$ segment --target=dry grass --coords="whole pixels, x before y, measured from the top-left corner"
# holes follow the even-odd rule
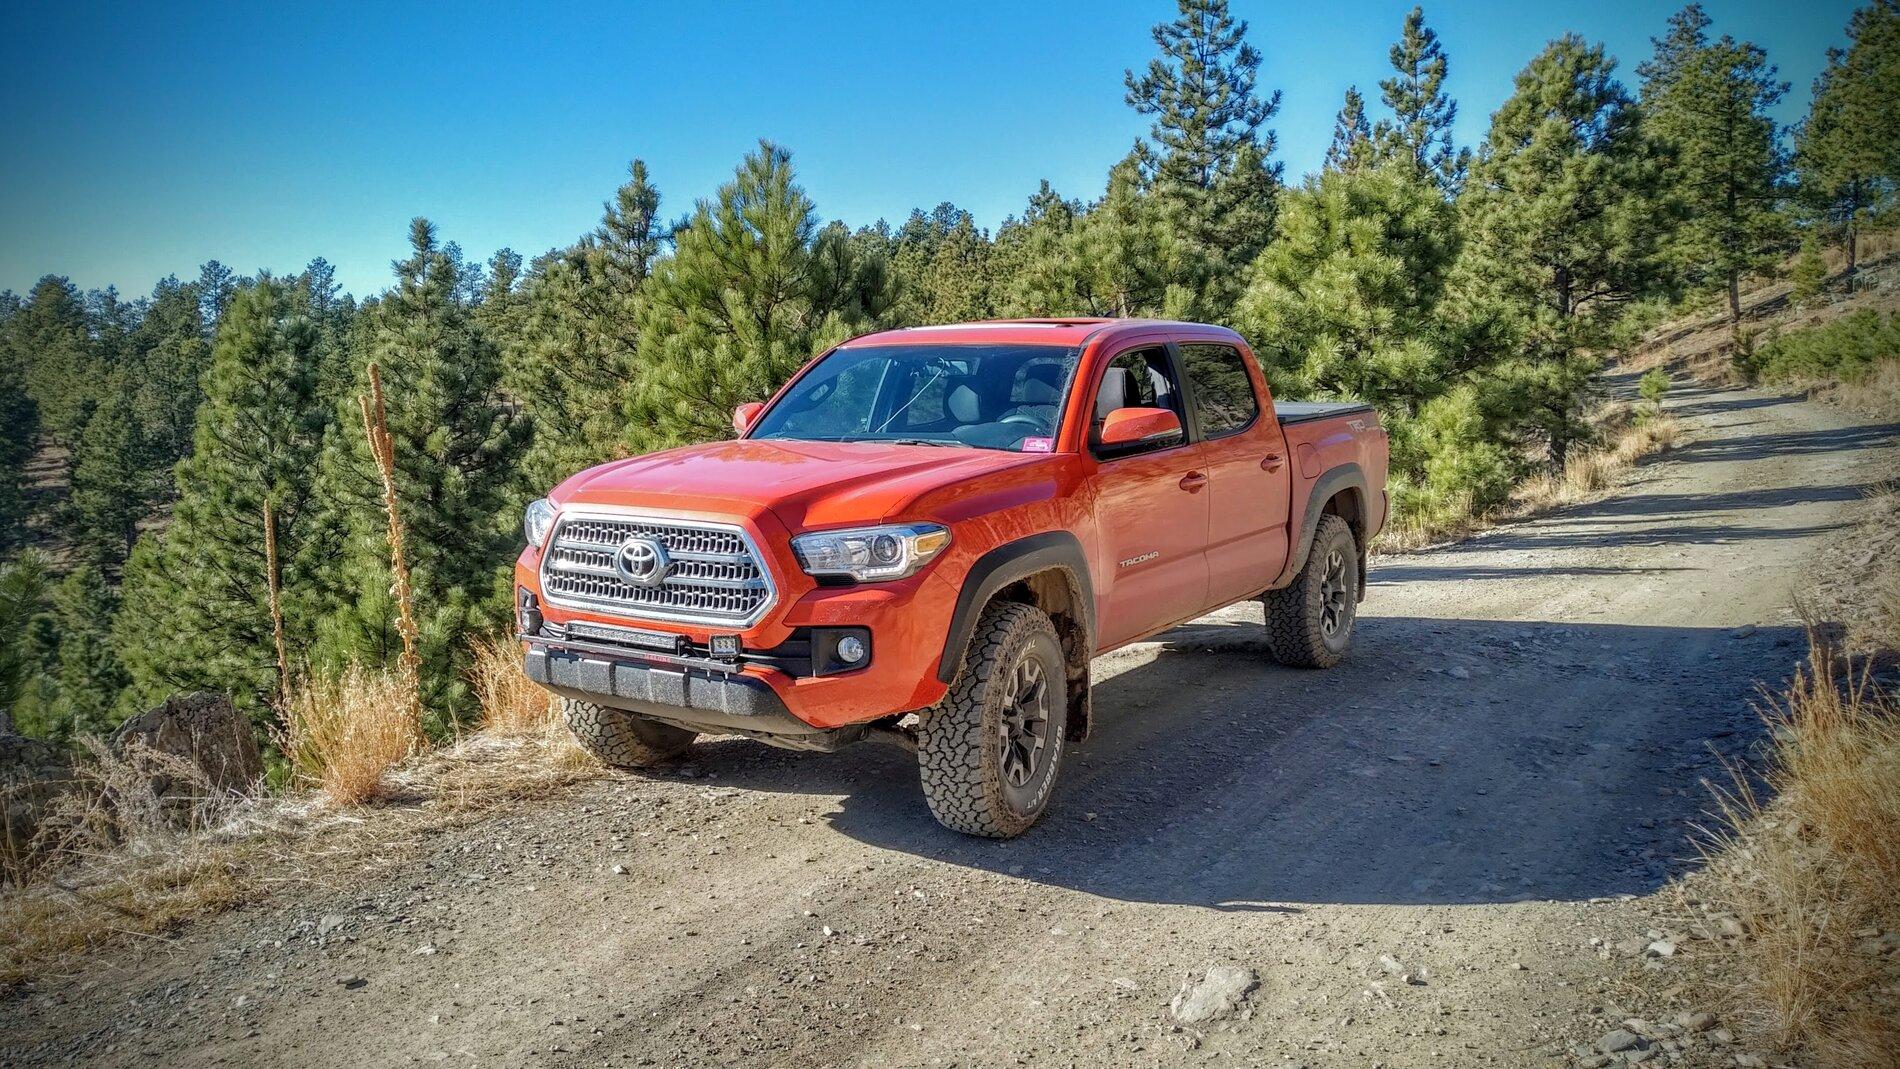
[[[353,665],[337,675],[311,675],[295,686],[284,716],[284,727],[279,743],[300,784],[316,787],[333,802],[349,805],[366,801],[378,795],[385,770],[421,751],[426,742],[413,700],[413,688],[400,674]]]
[[[1861,414],[1888,420],[1900,421],[1900,357],[1882,361],[1860,379],[1850,382],[1819,382],[1794,384],[1812,397],[1838,405]]]
[[[1468,500],[1452,503],[1431,517],[1398,517],[1378,537],[1374,548],[1381,553],[1407,552],[1466,537],[1496,525],[1526,519],[1546,511],[1592,499],[1610,488],[1644,457],[1668,451],[1678,443],[1679,427],[1668,414],[1647,414],[1638,419],[1638,409],[1620,404],[1609,406],[1599,418],[1599,431],[1611,440],[1606,448],[1573,453],[1561,474],[1537,474],[1521,483],[1506,506],[1489,512],[1477,511]]]
[[[1804,1054],[1803,1064],[1859,1068],[1900,1064],[1900,950],[1886,944],[1900,936],[1900,706],[1867,675],[1848,667],[1825,643],[1816,640],[1809,664],[1764,712],[1775,741],[1764,775],[1768,792],[1758,792],[1738,769],[1734,787],[1719,800],[1726,828],[1707,844],[1709,899],[1739,921],[1742,936],[1717,943],[1712,960],[1729,1018],[1767,1044]]]
[[[1672,417],[1662,415],[1627,423],[1616,433],[1607,447],[1583,452],[1569,458],[1562,473],[1541,473],[1522,484],[1512,499],[1515,516],[1524,516],[1588,500],[1612,486],[1643,457],[1669,451],[1678,441],[1679,429]]]
[[[522,669],[522,645],[508,636],[489,636],[471,642],[472,661],[468,677],[482,711],[482,730],[504,736],[539,736],[562,726],[554,696],[528,679]]]

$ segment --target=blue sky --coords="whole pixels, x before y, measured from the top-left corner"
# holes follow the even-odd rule
[[[413,215],[426,215],[475,258],[506,245],[531,256],[590,230],[633,156],[647,159],[671,217],[711,191],[761,135],[787,145],[822,215],[860,225],[952,199],[990,227],[1020,208],[1043,177],[1069,196],[1099,196],[1107,169],[1148,125],[1123,103],[1122,73],[1153,54],[1148,26],[1173,14],[1171,0],[1016,3],[587,3],[539,6],[470,4],[16,5],[0,48],[0,92],[9,145],[0,158],[0,287],[22,291],[47,272],[136,295],[213,257],[240,271],[295,271],[316,255],[330,259],[346,288],[362,296],[385,286]],[[1232,2],[1264,57],[1261,84],[1283,90],[1278,156],[1292,179],[1320,164],[1344,88],[1356,82],[1372,99],[1409,2]],[[1521,66],[1550,38],[1570,29],[1607,44],[1629,80],[1676,1],[1613,0],[1571,5],[1440,1],[1425,10],[1450,56],[1461,142],[1476,142]],[[1793,86],[1778,118],[1798,120],[1827,46],[1842,43],[1851,0],[1709,0],[1716,30],[1761,43]]]

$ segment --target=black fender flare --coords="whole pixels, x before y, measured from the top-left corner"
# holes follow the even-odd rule
[[[960,669],[980,613],[995,594],[1011,584],[1039,572],[1057,568],[1070,574],[1075,585],[1086,643],[1092,641],[1095,630],[1092,584],[1085,554],[1078,538],[1067,530],[1053,530],[1011,541],[988,550],[972,564],[960,589],[937,672],[938,680],[949,685]]]
[[[1373,531],[1375,518],[1370,514],[1375,505],[1370,501],[1364,472],[1356,462],[1347,462],[1325,472],[1315,482],[1306,502],[1298,538],[1284,570],[1271,586],[1272,590],[1284,587],[1298,575],[1310,553],[1319,520],[1327,503],[1342,490],[1357,489],[1360,515],[1347,518],[1361,531]],[[1366,547],[1362,545],[1359,549],[1362,555]]]

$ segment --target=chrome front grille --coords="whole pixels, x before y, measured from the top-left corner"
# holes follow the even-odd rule
[[[590,514],[561,515],[544,549],[541,568],[543,597],[554,605],[601,610],[631,617],[743,627],[756,623],[770,607],[776,595],[767,569],[749,537],[738,527],[718,524]],[[662,545],[668,562],[661,580],[648,586],[628,582],[615,565],[616,556],[631,540],[649,539]]]

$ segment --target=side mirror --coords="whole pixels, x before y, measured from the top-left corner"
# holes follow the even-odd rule
[[[761,402],[748,402],[738,405],[735,409],[732,416],[732,425],[736,433],[743,435],[756,420],[766,406]]]
[[[1099,445],[1105,453],[1126,453],[1142,448],[1166,444],[1179,439],[1184,432],[1178,414],[1169,409],[1141,407],[1124,407],[1110,412],[1104,420],[1098,439]]]

